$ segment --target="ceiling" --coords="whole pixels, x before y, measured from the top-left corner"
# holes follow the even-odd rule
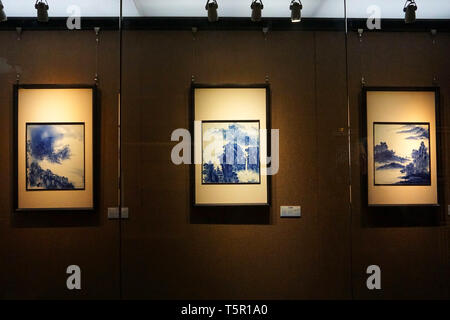
[[[206,0],[123,0],[123,16],[136,17],[198,17],[206,15],[205,8]],[[120,16],[120,0],[47,0],[50,7],[49,16],[60,17],[69,16],[71,6],[76,5],[81,9],[81,16],[92,17],[109,17]],[[406,0],[347,0],[347,17],[352,18],[366,18],[370,15],[367,11],[369,7],[375,5],[380,8],[382,18],[404,18],[403,7]],[[325,18],[336,18],[345,17],[344,0],[302,0],[303,8],[302,15],[306,17]],[[450,0],[416,0],[418,6],[417,19],[450,19]],[[251,0],[217,0],[219,5],[219,16],[230,17],[249,17]],[[33,17],[37,15],[34,6],[35,0],[2,0],[8,17]],[[290,0],[263,0],[264,6],[263,17],[289,17],[290,13],[289,8]]]

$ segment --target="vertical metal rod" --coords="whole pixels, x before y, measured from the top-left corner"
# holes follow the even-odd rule
[[[353,219],[353,215],[352,208],[353,210],[352,197],[352,173],[351,150],[351,112],[350,108],[349,75],[348,47],[348,30],[347,7],[347,0],[344,0],[344,11],[345,33],[345,48],[346,80],[347,102],[347,137],[348,148],[349,186],[349,203],[350,225],[350,282],[351,298],[354,299],[353,284]]]
[[[119,155],[118,153],[119,175],[118,179],[119,197],[118,201],[119,213],[119,298],[123,300],[123,279],[122,252],[123,254],[122,245],[122,205],[123,207],[122,198],[123,194],[122,185],[122,152],[121,148],[122,142],[121,126],[122,110],[122,75],[123,77],[122,67],[123,51],[122,53],[123,41],[122,25],[123,13],[123,0],[120,0],[120,6],[119,29],[119,92],[118,133],[118,147]]]

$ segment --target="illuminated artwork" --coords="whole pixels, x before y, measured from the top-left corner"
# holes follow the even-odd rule
[[[411,88],[405,87],[363,87],[363,113],[365,117],[363,140],[366,147],[362,149],[361,156],[367,158],[367,170],[362,171],[363,177],[367,189],[367,202],[369,206],[379,207],[386,206],[398,207],[403,206],[437,206],[439,202],[439,188],[438,177],[440,153],[438,132],[439,122],[439,89],[434,87]]]
[[[240,85],[217,85],[193,84],[191,100],[192,127],[194,135],[194,143],[192,150],[194,163],[191,170],[192,192],[192,201],[194,206],[269,206],[270,202],[271,171],[268,170],[268,153],[271,142],[268,132],[270,125],[270,88],[268,84],[259,84],[246,86]],[[277,166],[278,160],[273,160],[270,166]]]
[[[431,185],[430,170],[430,150],[429,143],[430,131],[428,123],[374,123],[374,151],[375,173],[374,172],[375,185]]]
[[[97,115],[96,94],[96,86],[86,85],[25,84],[21,85],[15,84],[14,89],[14,105],[13,109],[14,129],[14,160],[13,199],[15,212],[55,212],[59,213],[80,212],[86,213],[95,211],[97,207],[99,160],[99,146],[97,130],[100,126]]]
[[[85,189],[84,146],[84,123],[66,124],[51,124],[27,123],[27,130],[26,141],[27,151],[26,164],[27,190],[74,190]]]
[[[202,124],[202,134],[203,158],[202,184],[256,184],[260,183],[260,170],[259,121],[236,121],[232,122],[222,121],[204,121]]]

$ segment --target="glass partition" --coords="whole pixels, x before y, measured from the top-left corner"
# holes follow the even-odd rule
[[[450,4],[447,0],[405,1],[305,0],[301,1],[245,0],[146,1],[142,0],[58,1],[0,0],[0,12],[0,175],[5,179],[0,197],[0,299],[248,299],[448,299],[448,245],[449,153],[449,34]],[[366,281],[373,271],[382,273],[382,286]]]
[[[119,224],[107,217],[108,207],[118,207],[117,114],[120,76],[119,1],[46,1],[2,0],[2,20],[0,24],[0,117],[2,132],[0,147],[1,175],[4,181],[0,198],[1,207],[0,226],[0,274],[0,299],[119,299]],[[80,283],[75,278],[81,273]]]
[[[445,295],[445,290],[431,280],[428,272],[430,263],[441,256],[445,246],[441,241],[448,231],[446,215],[448,203],[448,133],[449,119],[444,110],[448,107],[444,97],[448,95],[448,63],[442,52],[448,50],[448,35],[445,31],[445,20],[450,12],[448,1],[417,1],[416,21],[405,21],[407,14],[403,11],[404,1],[346,1],[350,27],[347,41],[349,110],[351,129],[350,149],[351,153],[352,279],[354,298],[370,298],[375,297],[361,280],[366,278],[367,267],[372,263],[389,272],[389,287],[385,297],[410,298],[424,297],[424,292],[428,292],[430,299]],[[438,278],[445,278],[448,273],[448,264],[437,263],[433,269]],[[422,138],[407,134],[408,130],[424,130]],[[419,149],[423,155],[423,170],[417,168]],[[360,25],[352,18],[365,18],[365,11],[369,20],[360,19]],[[423,176],[425,181],[414,180],[412,176]],[[433,199],[420,199],[433,193]],[[383,103],[376,100],[384,96]],[[383,113],[380,108],[387,107]]]
[[[123,296],[127,298],[260,299],[331,298],[350,298],[350,275],[345,273],[350,257],[349,158],[348,150],[345,29],[343,1],[303,1],[303,20],[298,25],[290,22],[289,2],[284,3],[265,1],[261,22],[251,23],[251,1],[218,1],[219,22],[208,24],[204,1],[136,2],[136,8],[124,11],[122,70],[122,150],[123,206],[128,208],[129,218],[122,223]],[[219,161],[226,144],[216,145],[214,178],[195,180],[192,170],[193,153],[200,152],[196,166],[205,170],[206,145],[205,122],[232,134],[253,124],[246,121],[263,119],[247,110],[253,105],[261,106],[265,100],[249,99],[247,93],[258,88],[267,88],[269,96],[263,118],[268,120],[272,167],[269,191],[269,205],[236,205],[235,201],[253,203],[258,199],[251,195],[257,188],[239,185],[248,166],[230,168]],[[198,205],[193,196],[206,181],[216,183],[204,190],[215,199],[201,200],[209,206]],[[279,216],[283,206],[301,207],[302,219],[289,219]],[[200,114],[199,90],[211,90]],[[326,275],[332,268],[343,276],[331,283]],[[245,146],[245,139],[235,145],[237,155]],[[136,24],[136,16],[146,17],[145,24]],[[273,17],[283,17],[282,23],[275,25]],[[162,27],[158,23],[161,16],[166,18]],[[200,128],[195,135],[194,119]],[[305,270],[302,277],[294,270]],[[191,150],[193,140],[199,144]],[[323,290],[326,281],[329,290]]]

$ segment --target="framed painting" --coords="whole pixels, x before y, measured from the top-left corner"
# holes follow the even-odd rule
[[[97,159],[96,150],[97,143],[96,124],[96,87],[80,85],[14,85],[14,163],[15,167],[14,188],[14,202],[16,211],[93,211],[96,206],[96,163]]]
[[[365,126],[367,161],[367,198],[369,206],[437,206],[439,202],[438,181],[437,182],[439,164],[437,127],[438,123],[438,111],[439,92],[437,88],[386,88],[372,87],[363,89],[364,110],[365,116],[364,122]]]
[[[269,205],[270,177],[266,175],[268,145],[267,130],[269,126],[270,91],[268,85],[239,86],[235,85],[215,86],[194,84],[192,88],[192,132],[194,132],[194,164],[192,170],[192,191],[193,204],[197,206],[220,206]]]

